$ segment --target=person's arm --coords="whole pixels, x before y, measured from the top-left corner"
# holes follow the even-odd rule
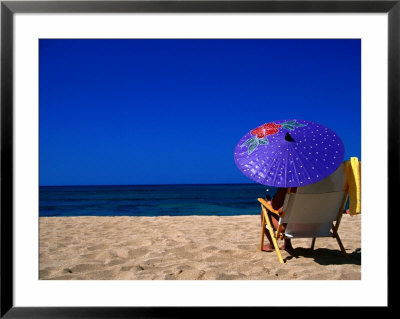
[[[277,192],[272,199],[271,202],[272,207],[276,210],[279,210],[283,205],[285,196],[287,192],[287,188],[279,188]]]

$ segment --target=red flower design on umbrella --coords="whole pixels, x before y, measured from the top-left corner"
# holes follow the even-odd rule
[[[296,120],[292,120],[279,124],[272,122],[266,123],[254,129],[250,133],[255,136],[250,138],[241,145],[244,146],[248,145],[248,154],[250,155],[260,144],[265,145],[269,144],[267,136],[273,135],[279,132],[281,128],[289,130],[293,130],[297,127],[302,127],[307,125],[305,124],[297,123]]]
[[[265,136],[276,134],[282,126],[281,124],[276,124],[272,122],[271,123],[267,123],[260,126],[255,129],[254,128],[251,132],[252,135],[258,135],[256,136],[260,139],[261,138],[267,137]]]

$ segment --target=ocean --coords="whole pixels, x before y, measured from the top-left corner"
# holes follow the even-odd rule
[[[58,216],[172,216],[209,215],[225,216],[246,215],[255,215],[260,214],[260,205],[256,198],[260,197],[264,198],[266,194],[273,196],[277,189],[273,187],[264,186],[259,184],[218,184],[206,185],[143,185],[121,186],[39,186],[39,216],[43,217]]]

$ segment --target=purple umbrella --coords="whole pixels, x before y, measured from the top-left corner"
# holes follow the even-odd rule
[[[314,122],[294,119],[292,120],[280,120],[264,124],[252,130],[243,136],[235,148],[234,157],[237,166],[243,174],[260,184],[277,187],[294,187],[303,186],[317,182],[333,173],[341,164],[344,158],[344,146],[339,136],[329,128]]]

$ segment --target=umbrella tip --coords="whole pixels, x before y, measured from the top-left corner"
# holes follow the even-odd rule
[[[295,141],[292,137],[288,131],[285,136],[285,139],[286,141],[295,142]]]

